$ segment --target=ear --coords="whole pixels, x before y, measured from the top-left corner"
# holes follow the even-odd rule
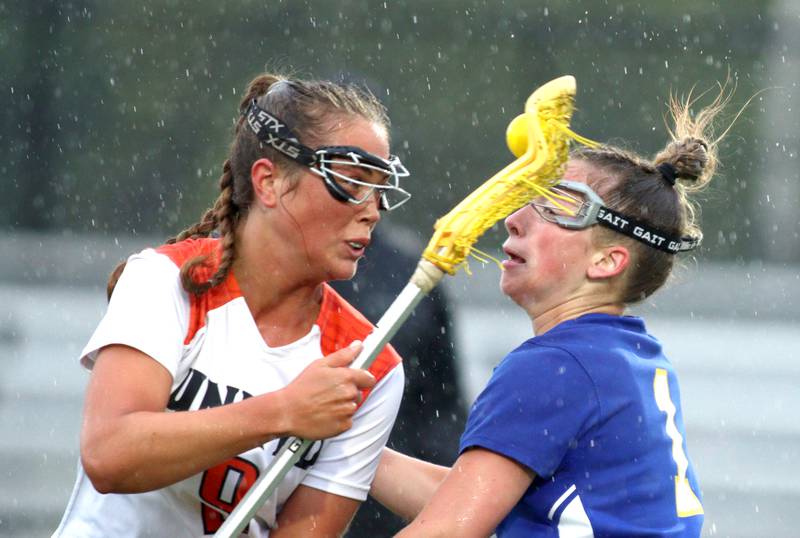
[[[278,189],[277,174],[277,168],[273,162],[266,158],[262,158],[255,161],[251,167],[251,178],[254,200],[259,202],[266,207],[275,207],[278,199],[277,187]]]
[[[629,263],[630,259],[630,255],[628,249],[621,245],[615,245],[599,249],[592,255],[591,262],[587,270],[587,276],[591,279],[599,280],[606,279],[610,279],[619,275],[625,270]]]

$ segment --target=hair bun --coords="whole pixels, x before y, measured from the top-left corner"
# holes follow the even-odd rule
[[[674,185],[673,177],[677,180],[684,180],[692,182],[698,181],[706,175],[710,157],[708,149],[708,143],[702,139],[692,136],[672,141],[665,149],[656,156],[654,165],[670,184]],[[670,169],[661,166],[665,164],[669,165]]]

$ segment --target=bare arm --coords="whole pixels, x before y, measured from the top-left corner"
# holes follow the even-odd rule
[[[392,512],[409,521],[415,518],[429,500],[450,469],[446,467],[423,461],[400,453],[385,447],[382,452],[380,462],[370,492],[372,497]]]
[[[342,536],[361,502],[356,500],[325,492],[301,484],[296,488],[283,507],[277,517],[277,528],[270,530],[270,537],[279,538],[303,538],[308,537],[319,538],[338,537]]]
[[[361,388],[373,386],[375,380],[367,372],[340,367],[350,363],[361,347],[346,348],[313,363],[284,389],[235,403],[197,411],[165,412],[172,382],[170,374],[157,361],[137,350],[123,345],[113,345],[102,349],[97,358],[87,390],[81,434],[81,458],[85,470],[96,489],[101,492],[133,493],[152,490],[174,483],[273,439],[289,434],[315,439],[333,436],[349,428]]]
[[[401,537],[423,536],[427,538],[457,536],[461,538],[483,537],[490,536],[498,525],[520,499],[534,479],[536,473],[512,460],[486,449],[474,448],[461,455],[430,501],[412,523],[396,536]]]

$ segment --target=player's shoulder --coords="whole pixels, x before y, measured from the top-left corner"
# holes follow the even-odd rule
[[[122,281],[135,281],[147,286],[154,286],[162,282],[181,287],[179,272],[184,263],[192,258],[203,257],[207,258],[204,263],[197,267],[194,273],[196,279],[208,278],[218,265],[218,239],[203,239],[188,240],[144,249],[129,256],[120,279]]]
[[[171,296],[188,310],[188,327],[184,342],[189,343],[198,331],[206,325],[209,312],[233,303],[233,301],[241,297],[242,293],[232,272],[229,272],[221,283],[199,295],[187,292],[184,287],[180,271],[186,262],[199,257],[204,261],[193,269],[192,278],[197,281],[208,280],[216,271],[220,262],[219,240],[215,238],[199,238],[186,240],[145,250],[131,257],[123,274],[130,271],[140,286],[145,286],[164,297]]]
[[[561,375],[573,366],[579,366],[581,362],[571,348],[550,339],[546,340],[535,337],[525,341],[506,355],[496,368],[495,373],[511,379],[525,379],[529,376]]]
[[[162,245],[153,249],[155,252],[166,257],[179,267],[189,260],[199,256],[206,256],[213,253],[217,253],[219,246],[219,239],[215,238],[198,238],[194,239],[188,239],[174,243]],[[213,258],[210,262],[214,262]]]
[[[128,286],[134,286],[150,288],[161,288],[164,292],[164,287],[179,286],[180,282],[179,272],[180,266],[176,265],[172,259],[160,253],[157,248],[146,248],[138,252],[131,254],[127,259],[116,288]]]
[[[608,314],[594,313],[584,315],[561,323],[549,331],[533,339],[539,345],[559,348],[579,358],[587,354],[595,355],[599,352],[607,352],[611,350],[621,350],[629,348],[640,348],[644,345],[657,342],[652,336],[648,334],[641,318],[630,316],[623,316]]]
[[[589,389],[596,384],[595,374],[591,366],[592,359],[598,354],[589,350],[583,334],[566,331],[556,334],[551,330],[544,334],[535,336],[523,342],[504,357],[494,370],[492,379],[501,386],[517,387],[522,390],[531,388],[534,379],[537,386],[550,386],[567,383],[573,386],[581,386]]]

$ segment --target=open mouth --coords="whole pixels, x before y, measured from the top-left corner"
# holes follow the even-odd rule
[[[366,242],[358,241],[346,241],[346,243],[353,253],[357,255],[363,255],[365,251],[367,244]]]
[[[508,261],[517,264],[522,264],[526,263],[526,260],[518,255],[512,251],[504,248],[504,252],[508,257]]]

